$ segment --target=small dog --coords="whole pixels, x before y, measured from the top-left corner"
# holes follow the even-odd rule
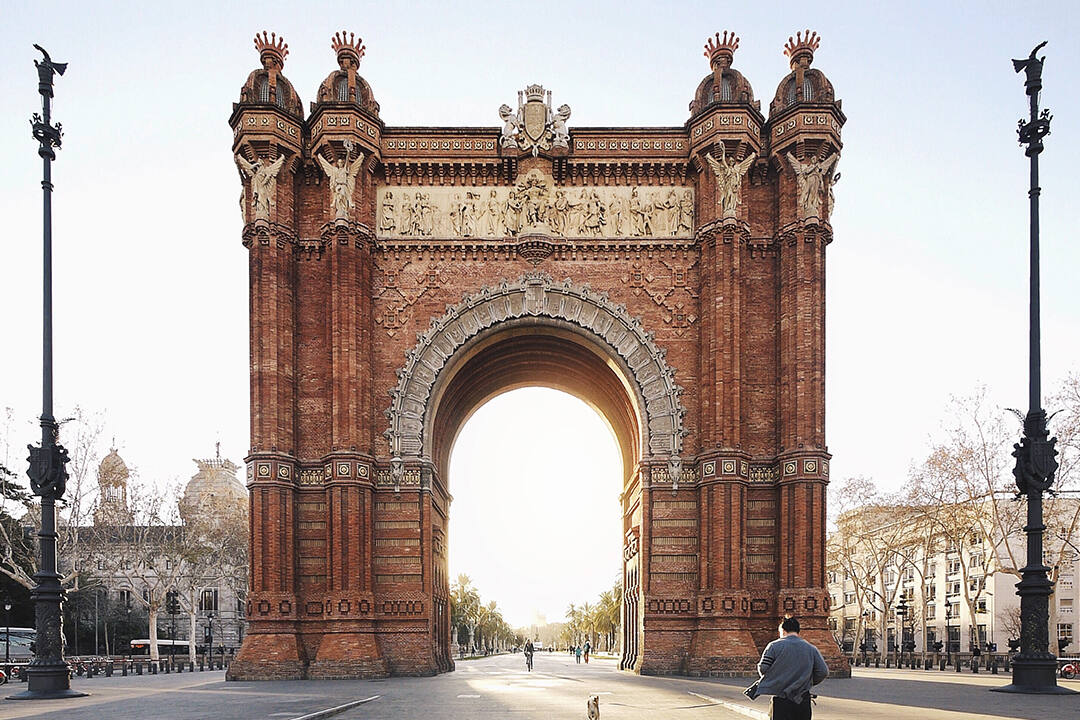
[[[588,720],[599,720],[600,716],[599,703],[599,695],[590,695],[587,701],[587,716]]]

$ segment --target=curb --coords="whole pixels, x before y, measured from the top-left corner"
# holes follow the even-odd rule
[[[754,720],[770,720],[770,713],[752,708],[744,705],[708,696],[693,691],[688,693],[699,698],[715,704]]]
[[[334,716],[354,707],[379,699],[380,695],[376,695],[365,699],[354,701],[330,708],[289,719],[292,720],[320,720]]]

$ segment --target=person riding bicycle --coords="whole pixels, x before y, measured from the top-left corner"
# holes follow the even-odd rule
[[[526,660],[528,668],[531,670],[535,648],[533,643],[531,639],[528,639],[524,647],[524,653]]]

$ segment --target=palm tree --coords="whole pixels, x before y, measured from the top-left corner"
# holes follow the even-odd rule
[[[464,627],[468,630],[468,645],[472,646],[475,641],[475,633],[478,625],[480,606],[480,596],[468,575],[460,574],[451,589],[451,621],[455,630]]]

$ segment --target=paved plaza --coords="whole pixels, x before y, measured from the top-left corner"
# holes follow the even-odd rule
[[[222,672],[102,678],[74,678],[72,687],[93,693],[88,697],[70,701],[0,702],[0,718],[31,718],[77,720],[125,720],[167,718],[171,720],[251,720],[269,718],[292,720],[350,703],[362,702],[333,715],[340,720],[395,719],[520,718],[524,720],[584,719],[586,697],[599,694],[603,720],[658,718],[714,719],[767,718],[768,702],[764,697],[752,703],[742,695],[745,680],[700,680],[683,678],[638,676],[618,671],[614,659],[595,659],[588,665],[576,663],[568,655],[540,653],[533,673],[526,672],[521,654],[458,662],[458,671],[433,677],[372,680],[260,682],[225,682]],[[1003,676],[857,668],[851,680],[828,680],[819,687],[820,696],[813,715],[820,720],[870,720],[917,719],[965,720],[1071,718],[1080,717],[1080,695],[1063,697],[1003,695],[987,691],[1008,682]],[[1080,692],[1080,681],[1066,681],[1062,684]],[[24,686],[16,684],[6,688],[20,691]]]

